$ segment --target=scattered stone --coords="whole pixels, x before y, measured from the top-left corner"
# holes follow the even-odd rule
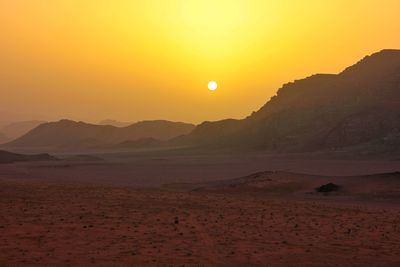
[[[316,189],[317,192],[325,193],[332,192],[336,192],[340,190],[341,186],[337,185],[333,183],[330,183],[323,185],[317,188]]]

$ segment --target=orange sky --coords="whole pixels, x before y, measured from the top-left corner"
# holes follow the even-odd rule
[[[263,105],[283,83],[308,76],[314,73],[336,73],[368,54],[387,48],[400,48],[400,0],[339,0],[335,1],[299,0],[285,1],[251,0],[148,0],[144,1],[126,0],[0,0],[0,111],[29,114],[49,119],[68,118],[94,122],[100,120],[110,118],[126,121],[134,121],[146,119],[164,119],[194,122],[227,118],[242,118]],[[219,88],[212,92],[207,89],[207,84],[211,79],[219,82]]]

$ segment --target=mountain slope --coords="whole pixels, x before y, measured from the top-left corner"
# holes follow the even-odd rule
[[[7,144],[6,147],[42,147],[78,149],[83,148],[100,147],[112,145],[128,141],[132,141],[144,138],[152,138],[160,140],[167,140],[190,132],[195,125],[178,122],[161,121],[145,121],[133,124],[127,127],[121,128],[108,125],[99,125],[89,124],[82,122],[77,122],[69,120],[62,120],[58,122],[46,123],[39,126],[20,138]]]
[[[400,138],[400,50],[384,50],[365,58],[337,75],[331,74],[318,74],[286,84],[262,108],[245,119],[233,122],[228,120],[198,125],[192,133],[186,136],[179,141],[187,145],[198,146],[229,147],[236,148],[241,147],[259,149],[290,151],[303,151],[339,148],[379,142],[388,143],[398,145]]]
[[[126,127],[133,124],[133,122],[123,122],[115,120],[107,119],[105,120],[103,120],[98,123],[100,125],[109,125],[117,127]]]
[[[205,122],[196,127],[189,124],[160,121],[145,121],[122,128],[106,125],[102,126],[64,120],[59,122],[41,125],[22,137],[8,144],[8,146],[23,147],[32,146],[65,148],[80,148],[121,145],[134,146],[157,146],[155,139],[163,141],[173,139],[167,143],[183,146],[211,148],[256,149],[279,151],[310,151],[339,149],[359,147],[363,150],[374,149],[378,151],[393,150],[400,148],[400,50],[384,50],[365,58],[338,74],[318,74],[283,85],[278,91],[265,105],[245,119],[239,120],[230,119],[214,122]]]
[[[2,133],[0,131],[0,144],[2,144],[10,140],[9,139],[9,138]]]
[[[26,121],[16,122],[3,126],[1,130],[6,136],[13,140],[19,137],[20,137],[28,132],[41,124],[46,123],[46,121],[34,120],[30,121]]]

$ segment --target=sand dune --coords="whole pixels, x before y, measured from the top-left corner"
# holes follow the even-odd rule
[[[363,197],[366,199],[384,201],[382,200],[397,201],[400,203],[400,172],[387,173],[355,176],[329,176],[304,174],[276,171],[267,171],[265,172],[260,172],[239,178],[200,184],[186,184],[186,188],[190,186],[196,191],[229,191],[242,193],[249,192],[277,195],[286,197],[291,196],[308,197],[322,195],[316,191],[320,187],[329,184],[337,185],[339,188],[333,192],[327,192],[324,196],[347,197]]]

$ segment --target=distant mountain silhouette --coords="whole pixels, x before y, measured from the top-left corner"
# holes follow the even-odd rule
[[[108,120],[103,120],[98,123],[101,125],[109,125],[117,127],[126,127],[133,124],[133,122],[121,122],[121,121],[106,119]]]
[[[191,146],[246,148],[282,151],[310,151],[369,145],[391,148],[400,147],[400,50],[384,50],[365,58],[337,75],[331,74],[317,74],[307,78],[286,84],[259,110],[243,120],[226,120],[214,122],[205,122],[196,127],[190,134],[175,139],[174,142]]]
[[[82,148],[108,146],[116,148],[131,147],[149,147],[169,145],[175,145],[198,148],[249,149],[300,152],[308,151],[360,149],[362,151],[398,151],[400,147],[400,50],[384,50],[365,58],[338,74],[318,74],[286,84],[261,108],[243,120],[228,119],[215,122],[204,122],[196,127],[190,124],[161,121],[146,121],[120,128],[108,125],[96,125],[65,120],[41,125],[20,138],[6,145],[13,147],[31,147]]]
[[[1,132],[5,134],[8,137],[13,140],[19,137],[20,137],[39,125],[44,123],[47,121],[33,120],[31,121],[23,121],[11,123],[6,125],[1,128]]]
[[[0,164],[11,163],[17,162],[36,161],[53,161],[58,159],[48,154],[47,154],[26,155],[13,153],[6,151],[0,150]]]
[[[10,140],[7,136],[0,132],[0,144],[2,144],[8,142]]]
[[[43,147],[63,149],[73,149],[92,148],[110,146],[124,142],[147,138],[153,138],[159,140],[166,140],[189,133],[195,126],[191,124],[159,120],[157,121],[142,121],[123,128],[107,125],[99,125],[89,124],[82,122],[77,122],[69,120],[61,120],[61,121],[42,124],[29,132],[25,135],[5,145],[7,147]]]
[[[138,148],[144,148],[159,147],[167,144],[166,143],[166,142],[154,138],[148,137],[150,138],[143,138],[131,141],[125,141],[121,143],[114,145],[113,148],[123,148],[127,149]]]

